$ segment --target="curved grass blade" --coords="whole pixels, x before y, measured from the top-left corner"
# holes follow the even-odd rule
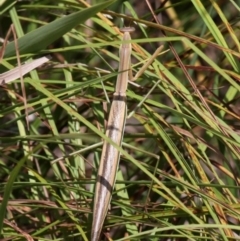
[[[0,74],[0,85],[3,84],[9,83],[23,76],[31,71],[36,68],[45,63],[49,61],[51,57],[47,56],[46,56],[34,60],[30,62],[17,67],[8,71],[4,73]]]
[[[33,53],[37,52],[45,48],[53,42],[68,32],[77,25],[84,22],[88,19],[93,16],[100,11],[101,11],[113,3],[116,0],[111,0],[100,4],[98,4],[90,8],[85,9],[69,15],[56,20],[48,24],[28,33],[24,36],[18,39],[18,47],[20,54]],[[15,49],[14,42],[10,42],[6,47],[5,53],[4,57],[8,57],[15,56],[16,51]]]

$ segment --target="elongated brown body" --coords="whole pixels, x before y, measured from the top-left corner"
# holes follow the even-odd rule
[[[93,209],[93,219],[91,237],[91,241],[99,241],[100,236],[103,225],[110,203],[112,190],[115,182],[117,169],[119,162],[119,151],[106,141],[104,141],[101,158],[100,164],[98,172],[96,185],[95,190],[94,204]],[[126,93],[128,82],[128,72],[130,64],[131,48],[131,43],[122,43],[119,53],[120,54],[119,75],[118,73],[117,81],[109,116],[106,134],[107,138],[108,137],[119,146],[121,146],[124,129],[125,125],[126,113]],[[132,39],[129,33],[134,30],[131,28],[124,28],[123,31],[124,32],[123,41],[127,41]]]

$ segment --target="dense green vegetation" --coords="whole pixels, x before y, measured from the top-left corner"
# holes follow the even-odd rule
[[[51,54],[52,60],[24,77],[24,84],[19,80],[1,87],[0,127],[1,157],[0,179],[0,220],[1,240],[90,240],[92,204],[97,169],[101,153],[102,140],[105,136],[105,126],[116,78],[119,58],[118,51],[121,41],[120,26],[134,26],[136,30],[132,35],[132,70],[134,76],[162,44],[163,49],[136,81],[137,86],[130,83],[128,93],[128,115],[123,142],[121,159],[111,204],[111,208],[104,225],[102,240],[144,240],[148,241],[169,240],[240,240],[240,205],[239,201],[240,167],[240,86],[239,1],[200,1],[196,0],[166,1],[161,5],[155,6],[154,1],[92,1],[89,6],[84,0],[55,1],[25,1],[1,0],[0,5],[0,35],[7,45],[4,49],[5,54],[1,60],[1,73],[13,68],[20,58],[21,62]],[[16,51],[13,30],[7,39],[14,42],[8,44],[6,37],[12,23],[18,40]]]

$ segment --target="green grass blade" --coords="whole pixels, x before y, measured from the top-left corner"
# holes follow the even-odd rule
[[[33,53],[37,52],[44,49],[56,40],[61,37],[68,32],[77,25],[82,23],[100,11],[112,4],[116,0],[111,0],[103,3],[98,4],[94,6],[58,19],[54,21],[28,33],[22,37],[18,39],[18,47],[20,54]],[[16,54],[15,46],[13,41],[7,45],[5,52],[5,57],[15,56]]]

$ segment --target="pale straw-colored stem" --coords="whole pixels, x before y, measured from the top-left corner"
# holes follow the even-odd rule
[[[93,217],[91,237],[91,241],[97,241],[99,240],[104,221],[108,210],[111,198],[111,194],[113,189],[116,177],[116,174],[119,162],[119,158],[120,154],[118,150],[106,141],[104,141],[100,163],[98,171],[97,180],[95,190],[94,202],[93,211]],[[126,92],[128,84],[128,75],[130,63],[131,53],[131,43],[129,42],[131,39],[130,32],[134,30],[133,28],[123,28],[122,31],[124,33],[123,38],[123,42],[120,47],[119,53],[120,57],[119,68],[119,74],[118,74],[116,86],[110,111],[106,133],[107,138],[108,137],[119,146],[122,146],[123,131],[124,133],[126,114]]]

